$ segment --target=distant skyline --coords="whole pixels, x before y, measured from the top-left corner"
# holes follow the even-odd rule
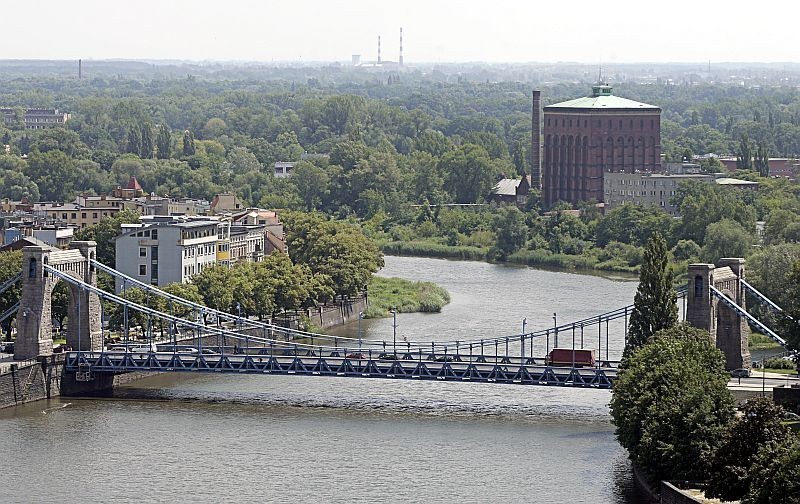
[[[404,28],[404,57],[406,62],[550,62],[569,61],[587,63],[686,62],[800,62],[800,52],[796,50],[789,22],[800,10],[792,1],[765,0],[755,3],[677,0],[655,3],[635,0],[551,2],[496,0],[491,2],[415,0],[373,2],[365,0],[333,1],[296,0],[289,2],[245,0],[208,1],[170,0],[140,0],[134,3],[109,0],[29,0],[5,5],[2,59],[164,59],[206,61],[347,61],[356,53],[366,62],[377,59],[377,36],[382,37],[382,59],[397,61],[399,28]]]

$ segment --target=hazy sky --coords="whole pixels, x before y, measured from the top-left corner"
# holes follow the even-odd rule
[[[347,0],[341,1],[273,0],[5,0],[0,58],[73,59],[167,59],[277,61],[348,61],[351,54],[361,54],[364,60],[376,59],[377,35],[382,35],[382,59],[397,60],[399,26],[404,27],[404,54],[406,62],[484,61],[513,62],[543,61],[615,62],[668,61],[800,61],[793,25],[800,11],[797,0],[667,0],[527,1]]]

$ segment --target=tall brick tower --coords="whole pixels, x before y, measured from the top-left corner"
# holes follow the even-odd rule
[[[659,172],[661,167],[660,124],[661,108],[615,96],[611,86],[603,84],[593,85],[590,96],[567,101],[548,106],[543,109],[544,149],[542,167],[542,193],[544,204],[549,206],[559,201],[574,203],[591,200],[603,202],[603,174],[607,172]],[[535,123],[532,137],[536,135]]]

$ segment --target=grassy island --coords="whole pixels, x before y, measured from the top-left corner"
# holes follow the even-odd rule
[[[389,316],[391,307],[396,307],[399,313],[420,312],[440,312],[443,307],[450,302],[450,295],[445,289],[431,282],[412,281],[395,277],[389,278],[374,275],[368,287],[369,307],[365,314],[365,318],[375,318]]]

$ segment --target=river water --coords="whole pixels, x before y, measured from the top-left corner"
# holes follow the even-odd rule
[[[609,391],[545,387],[284,376],[164,374],[118,388],[114,399],[102,400],[58,399],[0,411],[0,502],[337,502],[570,502],[627,504],[643,502],[632,484],[627,456],[614,438],[608,410]],[[451,291],[452,301],[440,314],[399,314],[397,321],[398,338],[449,340],[519,333],[523,317],[528,319],[528,330],[549,327],[555,311],[560,324],[632,303],[636,282],[559,272],[432,259],[387,257],[383,275],[435,281]],[[363,321],[364,337],[392,338],[392,319]],[[341,335],[356,336],[356,323],[339,329]]]

